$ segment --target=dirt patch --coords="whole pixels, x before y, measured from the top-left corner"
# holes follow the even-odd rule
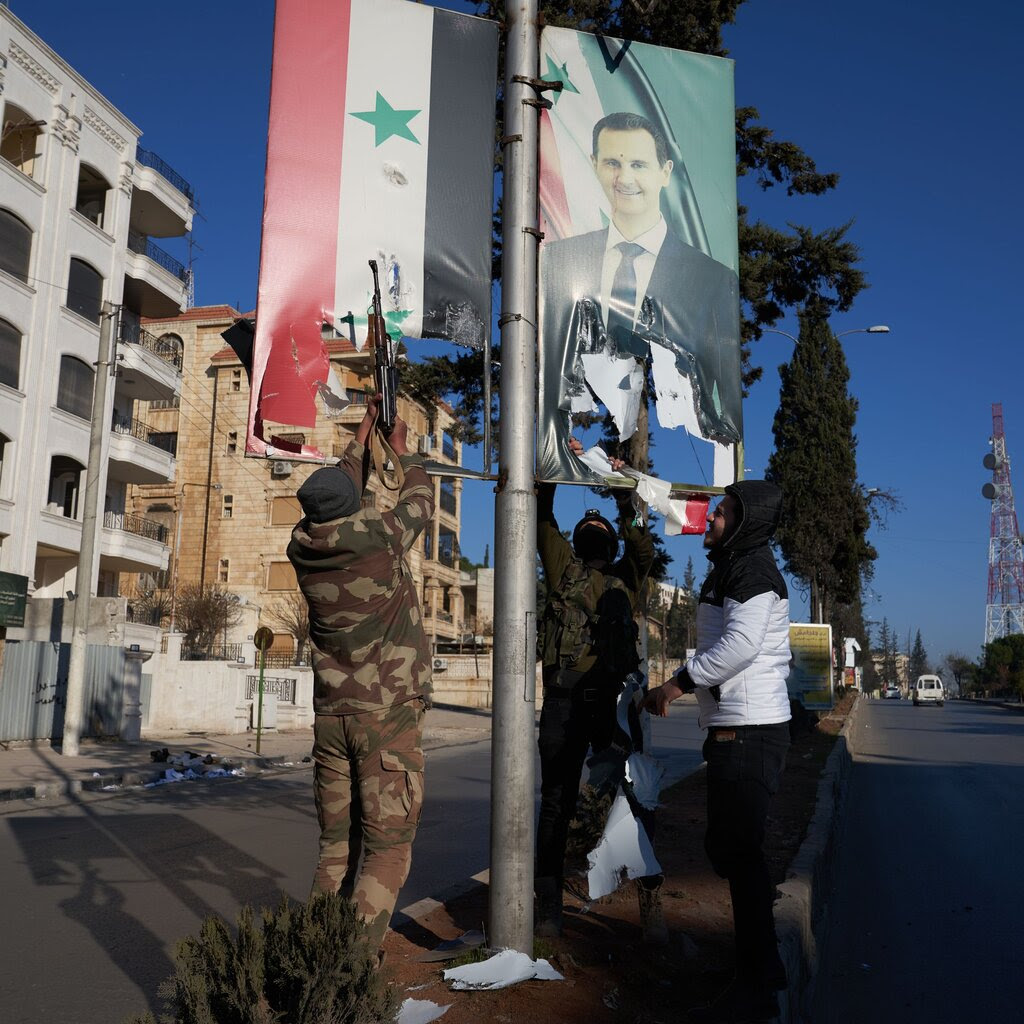
[[[667,879],[661,894],[672,943],[661,949],[647,948],[642,941],[636,895],[631,882],[614,894],[588,906],[583,898],[585,881],[577,894],[567,891],[564,933],[559,939],[537,940],[534,955],[548,959],[565,977],[564,982],[530,982],[495,992],[452,992],[442,979],[443,964],[422,964],[412,958],[471,929],[486,930],[488,892],[483,887],[387,937],[387,967],[403,994],[449,1006],[443,1024],[521,1024],[666,1024],[684,1019],[686,1009],[716,995],[732,973],[732,923],[728,884],[713,874],[703,848],[706,784],[701,770],[662,794],[656,849]],[[765,850],[777,884],[783,881],[814,813],[819,777],[854,699],[849,695],[822,721],[809,720],[792,742],[780,792],[773,801]]]

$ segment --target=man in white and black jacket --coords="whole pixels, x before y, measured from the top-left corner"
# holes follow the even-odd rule
[[[647,707],[655,713],[666,716],[669,704],[683,693],[697,693],[701,727],[708,730],[703,752],[707,765],[707,827],[705,847],[716,873],[729,880],[733,909],[737,966],[736,981],[712,1004],[690,1012],[692,1021],[757,1022],[774,1020],[779,1011],[776,992],[786,987],[786,971],[779,956],[772,908],[774,889],[762,850],[770,797],[777,791],[789,744],[790,706],[786,682],[790,664],[788,591],[769,546],[781,514],[781,490],[769,481],[745,481],[726,487],[724,497],[710,516],[704,542],[712,566],[702,587],[697,612],[697,649],[675,676],[647,696]]]

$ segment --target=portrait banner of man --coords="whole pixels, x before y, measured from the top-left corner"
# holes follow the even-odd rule
[[[541,77],[563,83],[541,118],[539,183],[542,241],[540,259],[540,390],[538,436],[538,476],[544,480],[591,484],[600,478],[571,452],[568,441],[574,417],[607,410],[622,441],[636,431],[646,380],[653,380],[650,422],[668,429],[683,427],[694,439],[715,442],[715,484],[721,484],[722,446],[742,441],[740,342],[734,116],[733,63],[725,59],[547,27],[541,37]]]

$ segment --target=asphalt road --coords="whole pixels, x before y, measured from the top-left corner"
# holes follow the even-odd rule
[[[248,780],[214,780],[112,794],[86,794],[61,802],[21,802],[3,807],[0,820],[0,1016],[1,1024],[118,1024],[128,1016],[162,1008],[155,996],[158,984],[173,973],[174,947],[182,937],[196,932],[203,918],[213,912],[233,922],[241,905],[275,905],[283,894],[305,899],[315,862],[318,829],[312,801],[310,768],[304,766]],[[414,851],[412,872],[398,902],[399,910],[462,886],[488,865],[490,744],[481,740],[427,751],[427,797]],[[653,724],[654,752],[666,762],[668,782],[679,778],[700,765],[700,735],[693,706],[682,706]]]
[[[905,701],[872,701],[862,707],[834,891],[828,909],[829,932],[820,952],[819,979],[812,1018],[815,1024],[860,1024],[868,1020],[906,1024],[956,1024],[1023,1020],[1024,986],[1021,980],[1021,851],[1024,846],[1024,814],[1021,810],[1021,790],[1024,785],[1024,713],[957,700],[942,707],[916,707]]]

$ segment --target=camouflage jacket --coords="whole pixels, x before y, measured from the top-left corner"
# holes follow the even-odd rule
[[[309,608],[315,713],[335,715],[377,710],[430,693],[430,653],[417,592],[405,557],[432,517],[434,489],[417,454],[399,457],[406,474],[396,507],[388,513],[365,507],[352,515],[318,525],[303,517],[293,530],[287,553]],[[366,449],[353,439],[338,464],[363,490],[366,483]]]

